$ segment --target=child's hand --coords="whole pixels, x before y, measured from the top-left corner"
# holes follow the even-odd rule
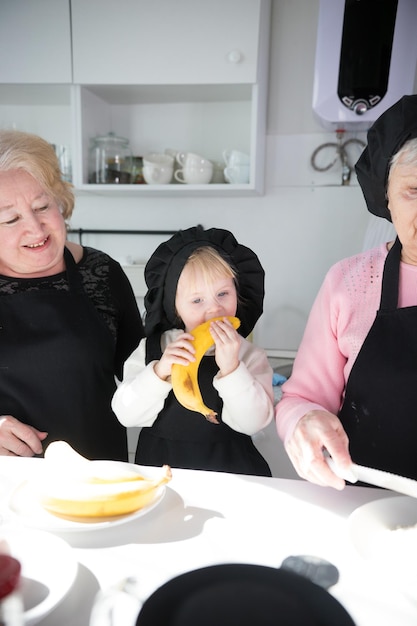
[[[210,331],[215,343],[215,359],[222,376],[229,374],[235,370],[239,364],[239,359],[238,357],[240,345],[240,336],[226,317],[223,320],[212,322],[210,326]]]
[[[171,368],[174,363],[186,365],[195,360],[194,356],[195,350],[191,342],[194,338],[190,333],[183,333],[174,341],[168,344],[160,360],[154,365],[154,370],[158,377],[165,381],[171,374]]]

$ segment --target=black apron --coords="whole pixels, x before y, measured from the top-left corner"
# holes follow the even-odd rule
[[[417,306],[397,308],[398,302],[399,272],[402,246],[397,238],[386,259],[384,267],[380,308],[353,366],[347,383],[345,398],[339,416],[349,438],[350,454],[354,462],[417,479]]]
[[[200,363],[198,374],[198,380],[204,403],[216,412],[220,423],[214,424],[210,422],[202,415],[184,408],[176,399],[172,391],[168,395],[164,407],[151,427],[142,427],[135,460],[137,464],[159,466],[165,464],[175,467],[267,476],[271,476],[269,466],[256,448],[250,436],[238,432],[221,422],[221,416],[223,403],[213,385],[213,379],[218,371],[214,356],[204,356]]]
[[[89,458],[127,460],[126,430],[118,421],[111,409],[111,400],[116,387],[114,373],[115,341],[109,329],[84,291],[81,278],[71,253],[65,247],[64,254],[69,290],[43,289],[23,292],[0,297],[0,414],[13,416],[19,420],[49,433],[43,445],[44,449],[51,440],[65,440],[79,452]]]

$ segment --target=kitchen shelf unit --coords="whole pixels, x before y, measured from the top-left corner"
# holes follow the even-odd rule
[[[261,191],[263,172],[262,156],[263,146],[256,130],[259,110],[259,91],[256,86],[240,85],[126,86],[75,86],[75,113],[77,117],[75,124],[78,134],[76,140],[76,153],[81,155],[74,170],[74,182],[77,189],[93,193],[158,194],[210,193],[217,194],[251,191]],[[166,185],[88,185],[88,155],[90,138],[98,135],[105,134],[111,130],[117,135],[130,138],[133,155],[142,156],[149,152],[163,152],[167,149],[195,152],[221,164],[223,150],[234,148],[252,155],[251,164],[250,183],[243,185],[217,184],[201,185],[170,184]]]
[[[3,82],[0,69],[0,126],[16,128],[39,134],[52,143],[68,145],[72,156],[72,176],[76,193],[112,196],[203,195],[249,195],[263,193],[269,34],[270,0],[213,0],[209,7],[199,4],[197,12],[195,0],[159,0],[155,3],[141,0],[123,0],[115,20],[114,3],[107,0],[53,0],[61,8],[59,25],[62,29],[62,15],[70,5],[71,27],[69,42],[67,30],[63,33],[63,43],[71,48],[72,80],[68,83],[68,71],[64,73],[60,85],[55,72],[48,83],[47,71],[44,83],[27,80],[31,73],[21,71],[22,83]],[[87,182],[90,139],[109,132],[128,138],[134,156],[142,156],[148,152],[163,152],[167,149],[195,152],[220,163],[223,150],[236,149],[248,153],[251,159],[250,182],[244,185],[225,184],[191,185],[172,183],[168,185],[119,184],[99,185]],[[52,0],[37,0],[41,20],[43,11],[50,10]],[[161,23],[160,9],[173,12]],[[21,12],[23,0],[8,4]]]

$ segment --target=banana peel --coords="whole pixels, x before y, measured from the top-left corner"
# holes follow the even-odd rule
[[[210,326],[213,321],[221,320],[225,317],[216,317],[200,325],[191,331],[191,333],[195,339],[191,342],[195,349],[195,361],[189,363],[188,365],[174,364],[171,369],[171,381],[174,393],[176,398],[181,405],[190,410],[202,414],[209,421],[216,424],[219,423],[215,412],[204,404],[198,382],[198,372],[201,360],[206,352],[214,343],[213,339],[210,332]],[[236,330],[240,325],[240,320],[235,317],[227,317]]]
[[[63,441],[51,442],[45,452],[45,472],[39,492],[39,498],[42,506],[49,512],[60,517],[77,520],[119,516],[134,512],[148,505],[157,497],[160,487],[170,481],[172,477],[171,468],[167,465],[162,466],[160,476],[151,479],[141,475],[126,465],[113,461],[90,461],[76,452],[70,445]]]

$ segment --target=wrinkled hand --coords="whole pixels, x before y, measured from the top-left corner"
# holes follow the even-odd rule
[[[40,431],[33,427],[23,423],[9,415],[0,416],[0,455],[9,456],[15,456],[30,457],[43,452],[42,441],[46,438],[48,433]]]
[[[284,446],[298,474],[303,478],[318,485],[329,486],[339,490],[344,489],[345,481],[334,473],[329,467],[322,452],[325,448],[341,470],[349,469],[352,462],[348,450],[348,438],[339,419],[328,411],[315,410],[309,412],[300,419],[292,435]]]
[[[195,350],[191,342],[195,338],[190,333],[183,333],[174,341],[168,344],[160,360],[154,365],[154,370],[158,377],[165,381],[171,374],[171,368],[174,363],[186,365],[195,360],[194,354]]]
[[[210,323],[210,331],[215,343],[215,359],[220,371],[220,376],[225,376],[235,370],[239,364],[239,360],[240,336],[227,318]]]

